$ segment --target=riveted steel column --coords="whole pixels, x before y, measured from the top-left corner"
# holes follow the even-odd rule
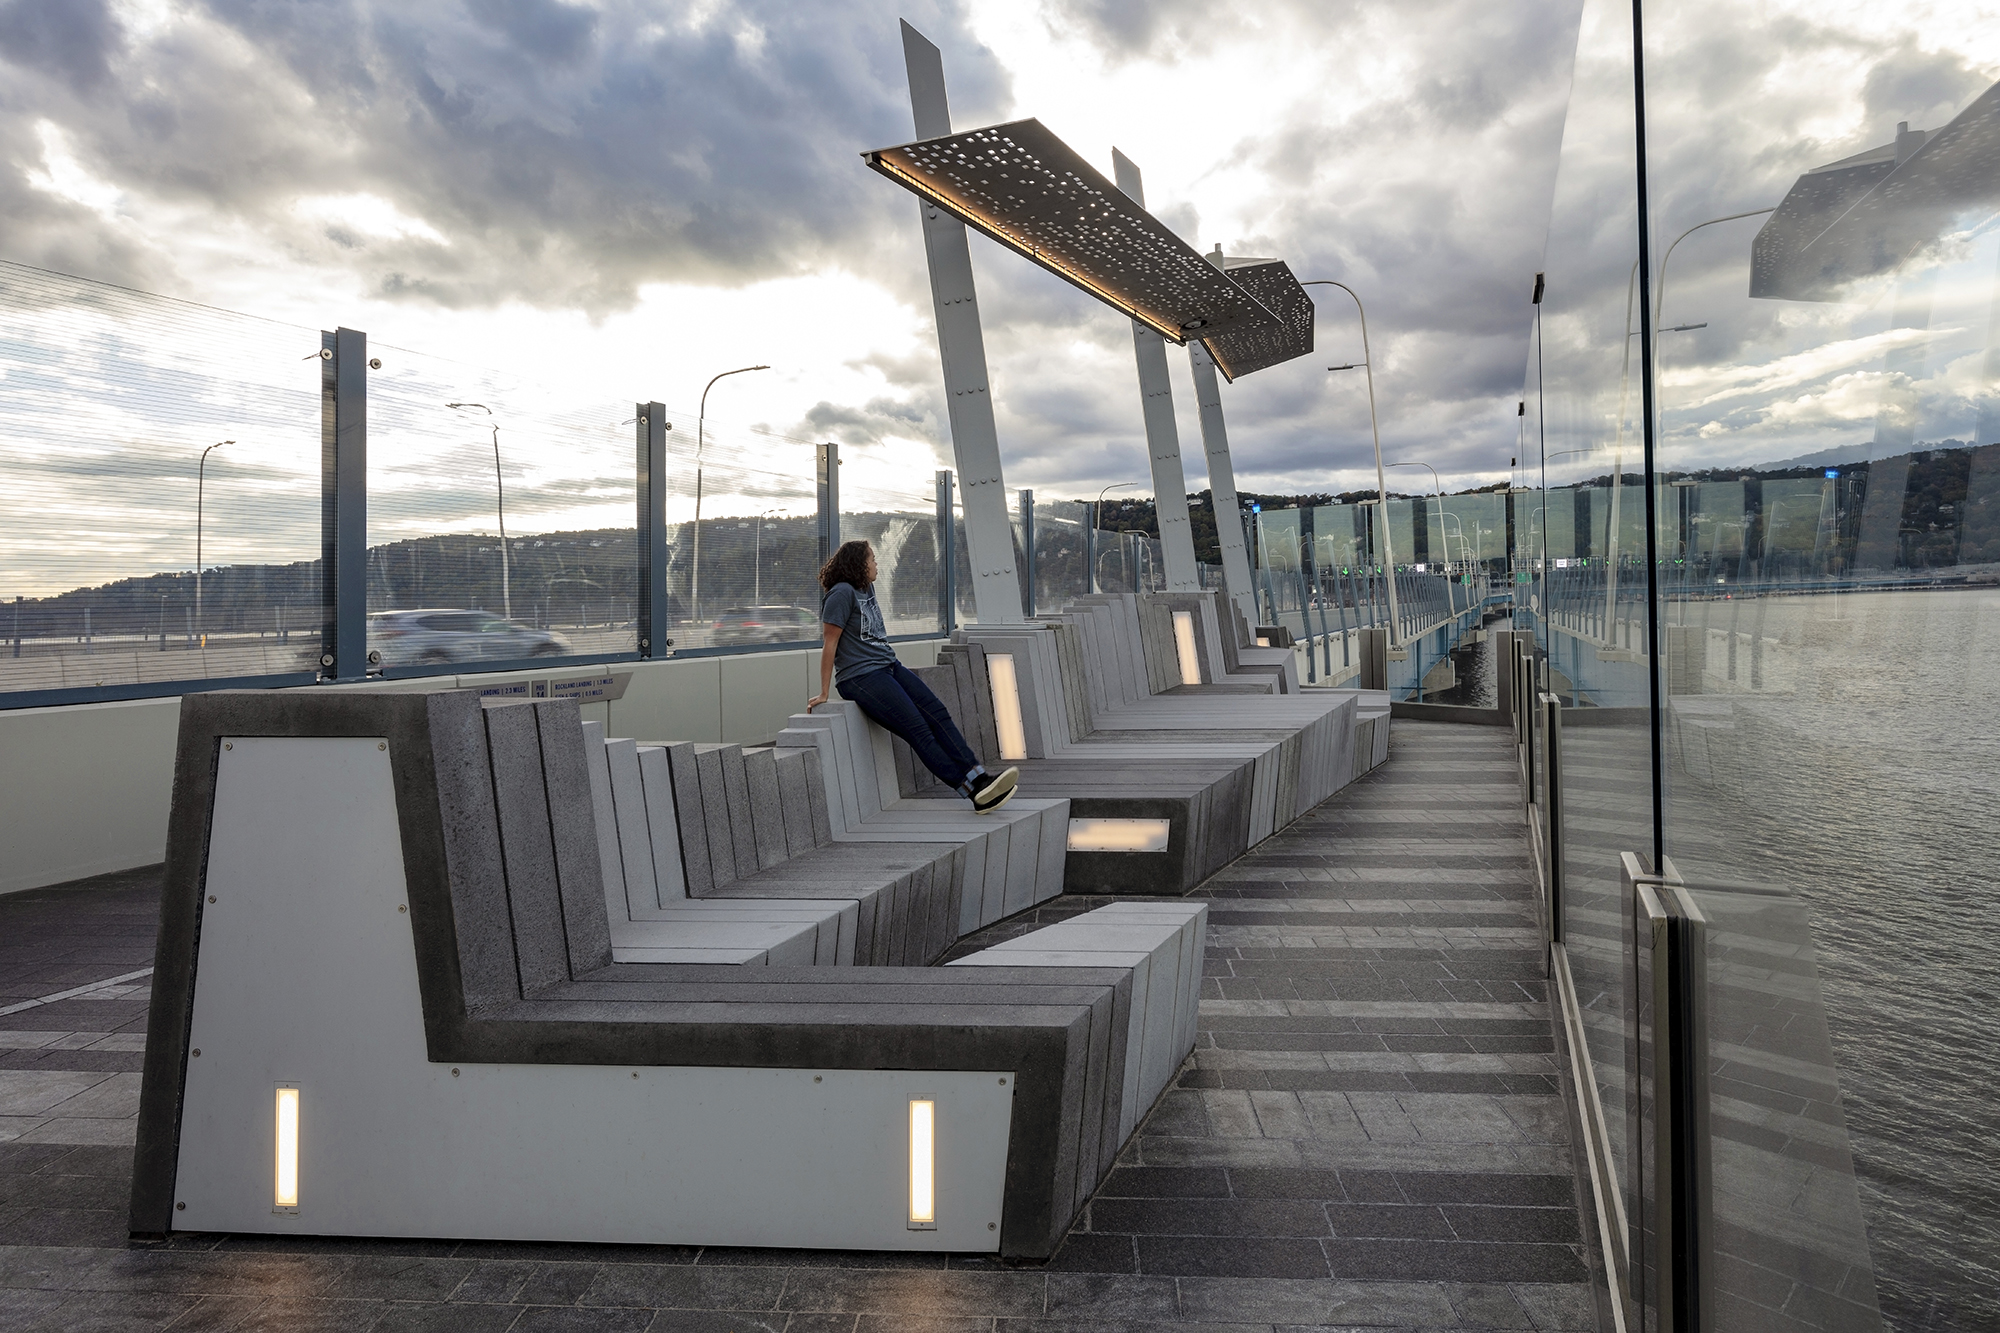
[[[672,624],[668,598],[668,560],[665,506],[667,483],[665,436],[668,426],[663,405],[657,402],[636,403],[635,440],[636,447],[639,596],[638,601],[638,648],[642,658],[664,658],[670,654]]]
[[[358,680],[367,676],[366,548],[367,526],[367,340],[364,332],[341,328],[322,335],[322,573],[326,616],[320,670],[325,679]]]
[[[981,623],[1020,622],[1022,608],[975,288],[964,224],[924,202],[921,209],[958,481],[961,485],[976,618]],[[938,138],[952,133],[940,51],[905,21],[902,32],[917,137]]]
[[[816,469],[819,558],[822,565],[841,544],[840,518],[839,471],[840,462],[837,443],[828,442],[816,445]]]
[[[1132,328],[1160,540],[1165,569],[1165,584],[1167,591],[1198,591],[1199,580],[1186,501],[1186,488],[1163,337],[1135,319]],[[1139,168],[1115,148],[1113,158],[1117,187],[1143,208],[1143,180]]]

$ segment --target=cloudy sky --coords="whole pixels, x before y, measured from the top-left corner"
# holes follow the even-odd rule
[[[346,324],[384,342],[528,376],[579,402],[657,398],[689,416],[710,374],[755,361],[775,368],[716,389],[715,419],[883,450],[918,467],[949,454],[916,202],[862,166],[858,153],[913,137],[896,19],[906,16],[943,49],[956,129],[1036,115],[1108,173],[1114,144],[1142,166],[1153,211],[1198,248],[1287,258],[1301,277],[1347,280],[1369,300],[1385,450],[1432,461],[1458,485],[1501,479],[1514,446],[1531,276],[1540,263],[1579,6],[1370,0],[940,2],[709,0],[324,0],[9,0],[0,6],[1,258],[319,328]],[[1147,475],[1129,324],[1051,276],[975,237],[974,256],[1009,485],[1067,496]],[[1257,489],[1360,486],[1369,449],[1361,377],[1324,368],[1361,357],[1354,314],[1323,287],[1318,353],[1225,389],[1241,484]],[[1184,449],[1200,456],[1184,353],[1173,353]]]

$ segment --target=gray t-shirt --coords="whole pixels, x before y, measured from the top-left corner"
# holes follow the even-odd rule
[[[873,593],[872,585],[865,589],[858,589],[846,582],[835,585],[825,596],[821,614],[822,623],[841,627],[843,632],[836,645],[834,659],[836,683],[892,666],[899,660],[887,640],[885,623]]]

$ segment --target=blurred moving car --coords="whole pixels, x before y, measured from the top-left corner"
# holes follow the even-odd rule
[[[379,651],[384,665],[438,664],[478,660],[509,660],[571,653],[571,643],[561,634],[524,625],[482,610],[456,609],[418,609],[373,614],[368,617],[368,641],[371,648]]]
[[[818,612],[796,606],[779,605],[735,608],[722,612],[711,622],[711,644],[718,646],[789,642],[816,642],[820,637]]]

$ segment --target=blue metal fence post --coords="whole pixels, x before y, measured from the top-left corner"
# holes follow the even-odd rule
[[[673,641],[668,586],[668,557],[665,506],[667,487],[665,436],[668,428],[662,403],[636,403],[635,438],[636,453],[638,565],[639,578],[637,647],[642,658],[664,658],[669,656]]]
[[[839,480],[840,463],[837,443],[826,442],[816,445],[816,494],[819,561],[822,566],[841,544]],[[894,553],[883,553],[884,557],[891,557]]]
[[[367,340],[364,332],[343,328],[322,333],[322,566],[325,632],[320,664],[322,679],[357,680],[366,677],[368,664],[366,594],[367,544]]]
[[[949,469],[936,472],[936,526],[938,545],[939,626],[941,634],[949,636],[955,628],[955,560],[956,546],[954,516],[953,474]]]
[[[1019,493],[1021,536],[1026,574],[1026,591],[1023,599],[1026,616],[1031,619],[1036,616],[1036,545],[1034,495],[1032,489],[1023,488]]]

